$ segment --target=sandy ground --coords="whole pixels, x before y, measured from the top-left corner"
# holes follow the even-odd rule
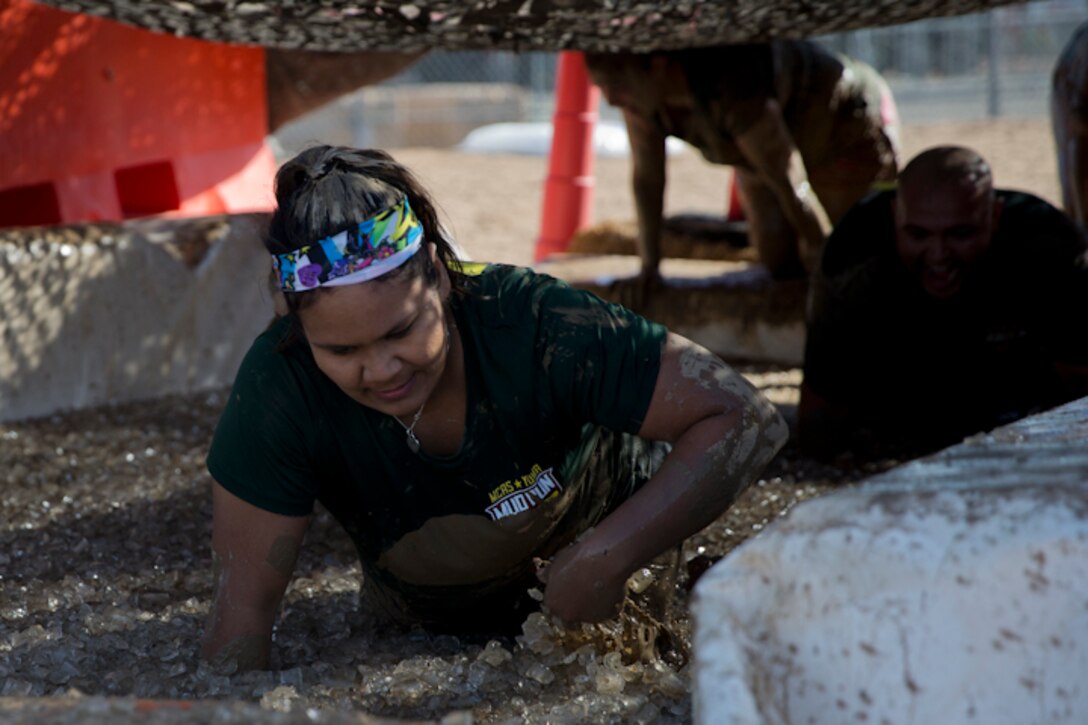
[[[456,238],[474,259],[531,265],[541,222],[541,203],[548,172],[548,158],[505,155],[470,155],[435,149],[391,149],[396,158],[411,167],[435,195]],[[1060,206],[1060,191],[1053,140],[1048,119],[958,122],[905,126],[902,132],[902,160],[907,160],[925,148],[946,143],[974,147],[992,163],[997,185],[1030,191]],[[691,151],[669,158],[666,213],[688,212],[721,213],[725,207],[730,169],[705,163],[697,152]],[[625,159],[598,159],[595,165],[593,221],[635,219],[629,186],[629,161]]]

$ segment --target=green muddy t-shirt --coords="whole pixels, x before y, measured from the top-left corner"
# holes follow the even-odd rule
[[[393,418],[356,403],[319,371],[305,342],[279,350],[288,322],[282,318],[256,339],[242,364],[207,457],[210,473],[224,488],[257,507],[288,516],[307,516],[319,500],[352,536],[362,560],[368,587],[378,587],[413,619],[436,620],[478,612],[480,602],[497,593],[524,586],[534,556],[548,556],[617,504],[653,472],[655,449],[634,437],[643,422],[657,378],[665,328],[550,277],[522,268],[500,265],[470,265],[466,293],[451,300],[465,355],[468,400],[463,448],[453,456],[437,457],[409,451],[402,426]]]

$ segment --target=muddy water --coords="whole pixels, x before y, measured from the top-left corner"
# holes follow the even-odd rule
[[[674,567],[661,563],[631,580],[632,595],[616,621],[564,630],[541,614],[531,615],[519,636],[462,638],[369,626],[367,613],[357,606],[360,572],[350,541],[323,510],[316,515],[276,628],[273,672],[243,673],[216,670],[198,661],[197,646],[211,599],[209,480],[202,461],[225,394],[221,392],[90,410],[0,426],[0,698],[59,697],[79,693],[89,696],[219,701],[213,708],[257,707],[310,721],[351,713],[383,718],[467,722],[689,722],[691,718],[688,664],[690,626],[683,600],[693,579],[711,563],[798,502],[887,467],[890,462],[862,469],[832,468],[801,458],[789,446],[725,516],[686,544]],[[772,399],[786,407],[795,401],[798,371],[745,370]],[[32,705],[10,698],[8,704],[29,718]],[[81,719],[72,705],[72,723]]]

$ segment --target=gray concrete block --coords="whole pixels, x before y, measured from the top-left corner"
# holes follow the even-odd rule
[[[646,316],[693,340],[729,361],[766,362],[799,366],[803,358],[804,338],[804,308],[807,285],[804,280],[774,281],[761,265],[745,262],[673,258],[662,259],[660,270],[665,284],[641,304],[635,298],[635,280],[640,263],[636,256],[557,254],[537,265],[537,269],[593,292],[604,299],[633,307]]]
[[[118,224],[87,226],[4,230],[0,240],[0,421],[42,416],[61,410],[199,391],[229,384],[250,342],[272,317],[271,297],[267,290],[269,259],[260,241],[266,215],[238,215],[191,220],[156,219]]]

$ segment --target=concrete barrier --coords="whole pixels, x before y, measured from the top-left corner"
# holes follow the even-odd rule
[[[63,410],[209,389],[229,384],[252,339],[272,317],[272,301],[267,289],[269,264],[260,239],[267,215],[256,214],[194,219],[154,219],[91,227],[47,227],[5,230],[0,241],[0,421],[36,417]]]
[[[290,155],[316,142],[378,148],[419,147],[449,148],[458,144],[474,129],[491,123],[524,121],[528,112],[528,94],[523,88],[508,84],[461,83],[431,83],[405,86],[385,85],[364,88],[323,106],[281,127],[274,135],[280,150],[278,155]]]
[[[799,366],[803,358],[804,338],[804,308],[807,285],[804,280],[774,281],[762,265],[736,261],[670,258],[660,262],[665,285],[641,305],[634,300],[635,280],[640,264],[638,257],[627,255],[610,255],[555,254],[538,264],[536,268],[599,295],[604,299],[633,307],[646,316],[693,340],[728,360],[766,362]]]
[[[805,502],[711,568],[697,584],[693,604],[695,623],[694,711],[697,723],[728,723],[1088,723],[1088,445],[1088,398],[983,435],[870,480],[861,486]]]

